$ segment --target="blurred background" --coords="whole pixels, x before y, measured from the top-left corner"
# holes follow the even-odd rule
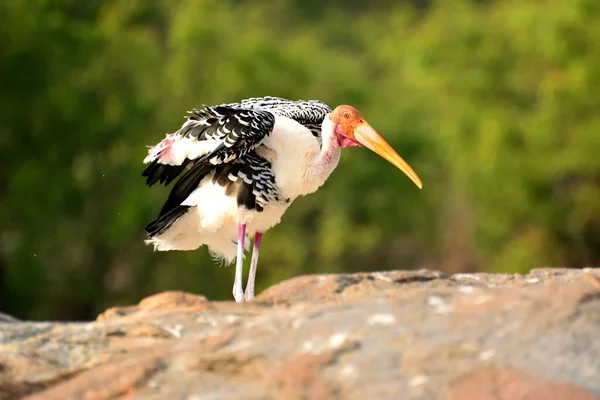
[[[415,0],[411,1],[223,0],[8,0],[0,2],[0,311],[30,319],[90,319],[109,306],[135,303],[145,296],[165,290],[188,290],[216,299],[230,299],[234,268],[217,268],[204,248],[194,252],[155,253],[144,244],[144,225],[156,216],[170,188],[147,188],[141,175],[146,148],[180,127],[185,111],[194,107],[268,95],[354,105],[416,170],[425,186],[419,191],[400,171],[367,150],[344,150],[340,164],[321,191],[296,201],[278,226],[265,234],[258,273],[257,290],[302,274],[428,268],[449,272],[470,271],[521,273],[535,267],[580,267],[600,264],[600,4],[597,0],[535,1]]]

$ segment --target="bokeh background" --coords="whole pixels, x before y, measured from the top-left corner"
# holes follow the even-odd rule
[[[230,299],[234,268],[217,268],[205,251],[156,253],[144,245],[144,224],[155,217],[169,189],[145,187],[141,174],[146,148],[180,127],[185,111],[193,107],[267,95],[354,105],[415,169],[425,184],[421,191],[392,166],[365,149],[345,149],[340,165],[319,193],[297,200],[278,226],[265,234],[257,285],[259,291],[276,282],[302,274],[397,269],[431,268],[446,271],[524,272],[534,267],[580,267],[600,264],[600,3],[596,0],[541,1],[537,0],[474,1],[226,0],[7,0],[0,2],[0,311],[31,319],[88,319],[109,306],[134,303],[148,294],[175,289],[202,293],[214,299]]]

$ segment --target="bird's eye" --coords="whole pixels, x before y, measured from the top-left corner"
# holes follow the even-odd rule
[[[348,112],[344,112],[343,114],[343,118],[346,119],[350,118],[349,117],[349,113]]]

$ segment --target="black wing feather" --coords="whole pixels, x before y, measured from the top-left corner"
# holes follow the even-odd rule
[[[167,200],[161,210],[159,217],[167,213],[171,210],[178,206],[189,197],[194,190],[197,189],[200,182],[211,170],[211,166],[202,164],[196,164],[178,180],[171,191]]]
[[[324,119],[332,110],[327,104],[318,100],[299,100],[295,101],[277,97],[267,96],[268,97],[243,99],[240,103],[234,103],[226,104],[227,107],[241,109],[249,109],[269,111],[275,115],[284,116],[293,119],[311,131],[315,137],[321,138],[321,126]]]
[[[204,109],[191,111],[188,121],[181,130],[183,136],[196,138],[200,140],[216,140],[220,143],[210,152],[199,157],[194,161],[201,162],[207,161],[213,164],[224,163],[243,156],[256,147],[265,137],[271,133],[275,123],[275,115],[269,111],[244,109],[238,109],[223,105],[214,107],[205,106]]]
[[[165,232],[175,222],[189,211],[191,207],[187,206],[178,205],[160,216],[155,220],[147,224],[145,227],[146,232],[148,233],[150,237],[158,236]]]
[[[228,162],[234,159],[242,157],[257,146],[272,130],[275,122],[275,117],[270,111],[238,109],[226,106],[220,106],[212,107],[204,106],[204,108],[191,111],[187,121],[175,135],[181,137],[191,138],[201,141],[214,141],[218,144],[211,151],[192,160],[187,157],[181,165],[174,165],[162,163],[159,158],[153,160],[143,172],[142,176],[146,177],[146,185],[151,186],[158,183],[166,186],[181,174],[190,164],[204,163],[219,164]]]
[[[161,184],[168,185],[193,162],[187,158],[181,165],[173,165],[161,164],[156,160],[149,164],[143,172],[142,176],[146,177],[146,183],[149,187],[159,182]]]

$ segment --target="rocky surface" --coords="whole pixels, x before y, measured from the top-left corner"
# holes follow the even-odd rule
[[[265,291],[252,303],[212,302],[203,297],[181,292],[166,292],[142,300],[137,306],[109,309],[91,323],[22,322],[0,315],[0,399],[239,399],[515,399],[600,399],[600,268],[583,270],[537,269],[526,275],[459,274],[450,276],[430,271],[393,271],[367,274],[304,276],[281,283]]]

